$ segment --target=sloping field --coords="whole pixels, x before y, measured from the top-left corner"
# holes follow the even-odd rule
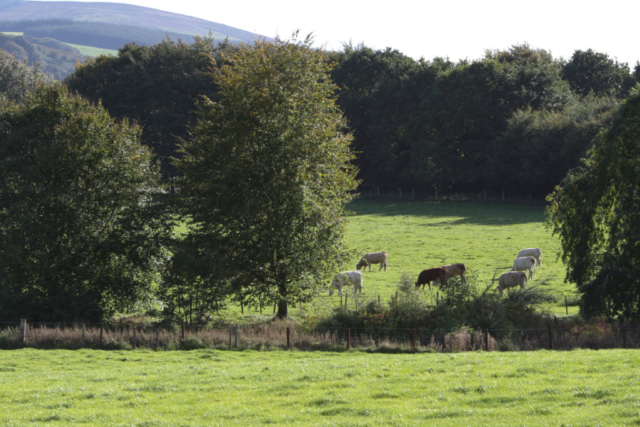
[[[640,424],[640,376],[636,367],[640,362],[640,352],[628,350],[553,352],[546,351],[530,352],[391,355],[354,352],[341,353],[226,351],[205,350],[188,352],[21,350],[0,352],[0,426],[64,425],[165,426],[256,425],[268,424],[376,426],[380,425],[409,426],[421,425],[586,426]]]
[[[561,261],[556,259],[560,248],[559,240],[544,225],[544,206],[509,204],[494,202],[481,203],[465,202],[417,202],[388,199],[372,199],[364,198],[352,202],[348,207],[353,213],[349,218],[347,239],[349,246],[361,252],[388,251],[390,268],[386,272],[375,265],[364,273],[363,298],[368,299],[377,299],[378,294],[385,303],[394,295],[403,271],[415,278],[424,269],[460,262],[465,264],[471,277],[475,277],[481,292],[491,283],[491,279],[510,268],[520,249],[538,247],[543,250],[542,265],[527,286],[537,286],[552,293],[558,300],[545,308],[560,314],[565,315],[564,296],[574,297],[576,293],[573,285],[564,283],[565,268]],[[339,305],[339,297],[323,295],[319,298],[318,307]],[[345,270],[354,270],[359,257],[354,257],[351,264],[343,266]],[[435,301],[437,289],[424,289]],[[577,307],[569,307],[569,314],[577,313]]]
[[[96,57],[100,55],[117,56],[118,52],[117,50],[97,48],[96,47],[79,45],[68,43],[67,44],[77,49],[84,55],[92,57]]]

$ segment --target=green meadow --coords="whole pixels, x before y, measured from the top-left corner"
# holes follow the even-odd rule
[[[447,354],[369,354],[361,352],[327,353],[303,352],[240,352],[211,350],[159,352],[145,351],[54,350],[0,351],[0,426],[64,425],[121,426],[167,426],[262,425],[271,424],[376,426],[450,425],[569,426],[626,425],[640,423],[640,352],[629,350],[553,352],[547,351],[494,353],[478,352]]]
[[[117,50],[99,48],[90,46],[78,45],[69,43],[65,43],[68,45],[73,47],[77,49],[84,55],[92,57],[96,57],[103,54],[109,56],[117,56],[118,52]]]
[[[406,273],[415,278],[424,269],[462,262],[467,266],[468,275],[477,285],[479,293],[491,285],[491,292],[497,292],[492,279],[511,268],[519,250],[537,246],[543,250],[542,264],[527,285],[546,291],[556,298],[556,302],[546,304],[540,309],[565,316],[564,296],[575,300],[576,294],[575,285],[564,283],[565,265],[556,257],[560,251],[560,241],[545,226],[544,206],[491,202],[419,202],[397,199],[372,199],[365,197],[348,204],[348,229],[346,237],[348,246],[356,252],[350,263],[345,264],[342,270],[354,270],[361,253],[383,251],[388,252],[390,269],[379,271],[379,265],[374,265],[370,273],[367,268],[364,273],[362,297],[358,297],[360,302],[378,299],[378,294],[384,304],[394,297],[402,274]],[[323,292],[304,310],[327,314],[340,305],[340,297]],[[435,303],[438,288],[422,291]],[[239,308],[231,307],[224,313],[228,316],[239,316]],[[577,314],[578,306],[568,306],[569,315]],[[258,312],[245,307],[245,315],[254,316]],[[293,309],[294,318],[300,313]]]

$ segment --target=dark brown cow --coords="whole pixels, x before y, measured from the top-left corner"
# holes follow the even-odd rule
[[[439,268],[433,268],[424,270],[419,274],[417,282],[415,284],[417,289],[422,285],[423,290],[426,283],[429,287],[431,290],[431,281],[440,281],[441,285],[442,283],[447,284],[447,270],[441,267]]]

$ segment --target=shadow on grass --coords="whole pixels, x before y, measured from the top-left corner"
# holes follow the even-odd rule
[[[452,217],[450,221],[442,221],[427,225],[432,226],[450,226],[468,224],[494,226],[499,226],[529,223],[540,223],[545,221],[544,207],[535,205],[526,205],[492,202],[419,202],[362,199],[358,199],[351,202],[346,209],[350,216],[376,215],[381,216],[417,216],[439,218]]]

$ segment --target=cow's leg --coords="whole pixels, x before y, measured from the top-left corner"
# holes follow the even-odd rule
[[[380,263],[379,271],[381,271],[384,265],[384,263]],[[386,272],[386,267],[385,270]]]

